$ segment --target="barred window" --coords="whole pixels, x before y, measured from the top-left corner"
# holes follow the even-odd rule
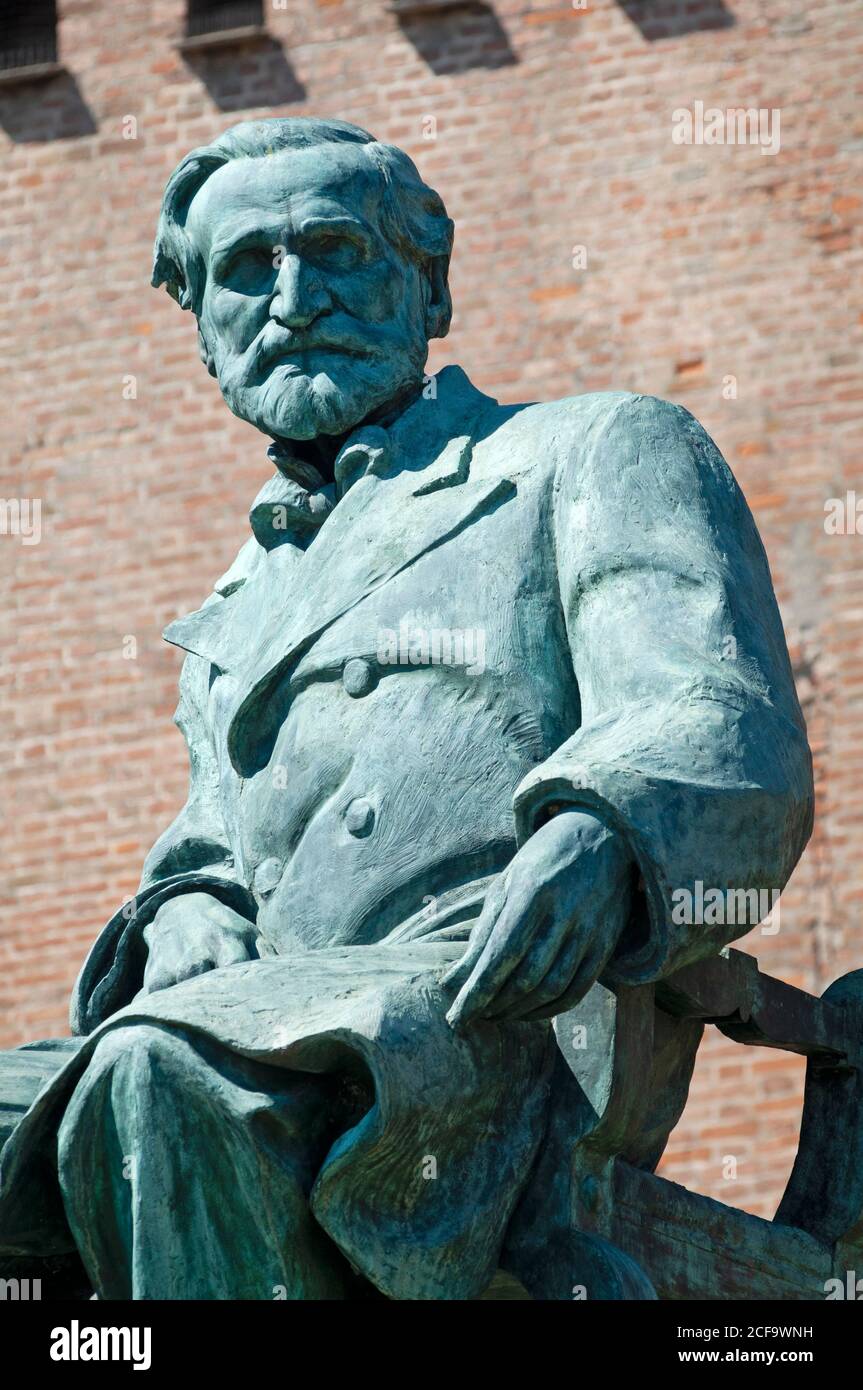
[[[470,0],[390,0],[389,9],[398,16],[414,17],[433,16],[450,9],[470,7]]]
[[[194,38],[262,26],[264,21],[263,0],[188,0],[186,37]]]
[[[0,71],[57,63],[57,27],[56,0],[0,0]]]

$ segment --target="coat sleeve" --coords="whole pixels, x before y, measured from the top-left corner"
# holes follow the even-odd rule
[[[118,910],[102,930],[83,965],[72,996],[70,1022],[73,1033],[89,1033],[115,1011],[129,1002],[141,987],[147,952],[142,932],[164,902],[181,894],[206,892],[254,922],[257,907],[253,895],[239,882],[220,808],[218,768],[207,716],[210,661],[191,653],[186,657],[180,679],[180,697],[175,720],[186,740],[190,765],[189,795],[183,810],[156,842],[145,860],[141,882],[135,897]]]
[[[581,704],[580,728],[522,781],[515,794],[516,831],[520,844],[544,821],[553,802],[590,808],[627,838],[640,873],[636,909],[607,975],[611,981],[634,983],[655,979],[710,953],[749,931],[785,885],[811,833],[813,797],[811,759],[765,553],[746,502],[715,445],[687,410],[650,397],[617,397],[585,450],[570,450],[557,470],[554,524],[560,595]]]

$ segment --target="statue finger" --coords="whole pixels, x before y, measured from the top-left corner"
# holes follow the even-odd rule
[[[443,976],[441,982],[444,987],[450,989],[460,989],[472,973],[486,946],[502,908],[506,895],[505,888],[500,877],[487,895],[479,917],[472,928],[466,950],[460,958],[451,966]]]
[[[175,976],[175,983],[179,983],[196,977],[217,967],[217,961],[210,956],[189,961],[179,967]]]
[[[254,958],[250,949],[250,943],[235,937],[226,937],[221,940],[214,957],[214,963],[220,966],[226,966],[232,964],[246,962]]]
[[[530,905],[507,899],[493,931],[469,978],[462,988],[447,1014],[447,1019],[453,1028],[464,1027],[487,1009],[503,985],[519,965],[524,953],[533,918]]]
[[[154,972],[150,975],[145,974],[142,986],[136,997],[143,997],[156,992],[166,987],[169,982],[163,973],[158,973]]]
[[[485,1017],[494,1017],[503,1015],[532,995],[571,944],[572,940],[571,932],[564,937],[550,929],[550,923],[540,918],[533,927],[534,942],[514,973],[501,989],[492,1004],[485,1012]]]
[[[601,973],[607,960],[607,954],[603,948],[587,954],[576,968],[567,985],[555,994],[553,981],[537,992],[529,1011],[520,1014],[521,1021],[536,1022],[552,1018],[575,1007],[587,993]]]

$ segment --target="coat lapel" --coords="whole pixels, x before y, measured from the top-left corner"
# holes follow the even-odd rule
[[[431,549],[449,539],[490,508],[515,493],[515,483],[499,474],[473,479],[470,466],[476,422],[493,402],[474,388],[460,368],[450,367],[439,373],[437,398],[415,402],[390,428],[391,458],[386,468],[370,470],[349,488],[305,552],[285,544],[259,559],[247,580],[226,597],[169,626],[166,639],[200,654],[234,676],[228,710],[228,751],[235,769],[242,774],[260,731],[256,711],[282,676],[327,627]]]

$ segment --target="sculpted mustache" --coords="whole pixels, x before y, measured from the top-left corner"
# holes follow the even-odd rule
[[[273,360],[283,356],[293,356],[316,350],[336,350],[352,355],[368,357],[374,354],[375,348],[366,337],[336,332],[308,334],[281,330],[276,336],[266,328],[251,347],[252,367],[257,368],[269,365]]]

